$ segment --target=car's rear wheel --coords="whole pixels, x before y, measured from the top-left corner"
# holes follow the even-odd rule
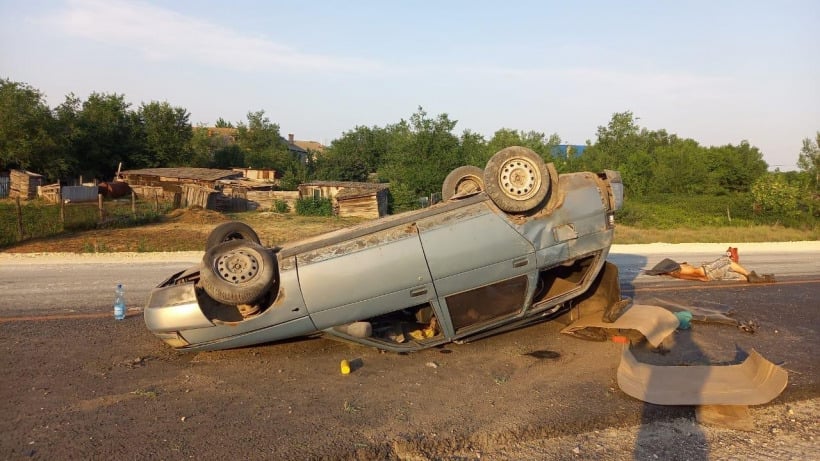
[[[456,195],[464,195],[473,193],[484,190],[484,173],[482,169],[474,166],[462,166],[449,173],[445,179],[442,186],[442,200],[447,200]]]
[[[201,263],[200,284],[207,294],[216,301],[230,305],[253,304],[270,290],[275,281],[277,273],[276,257],[271,251],[258,244],[244,240],[232,240],[217,245],[207,250]]]
[[[206,251],[224,242],[235,240],[244,240],[259,244],[260,240],[256,232],[248,225],[244,223],[236,221],[231,221],[219,225],[211,231],[206,241]]]
[[[492,156],[486,165],[483,176],[486,192],[497,206],[506,212],[517,213],[528,212],[542,203],[549,193],[551,181],[546,164],[540,156],[528,148],[518,146],[506,147]]]

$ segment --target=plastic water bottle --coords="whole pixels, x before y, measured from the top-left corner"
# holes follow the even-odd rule
[[[124,298],[124,289],[123,284],[119,283],[116,288],[116,295],[114,305],[114,316],[115,320],[123,320],[125,317],[126,308]]]

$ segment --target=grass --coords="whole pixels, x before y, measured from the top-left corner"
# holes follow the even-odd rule
[[[361,408],[355,405],[349,401],[348,400],[344,400],[343,405],[343,410],[347,413],[356,413],[362,410],[361,409]]]
[[[502,385],[508,382],[510,377],[506,376],[494,376],[493,379],[496,385]]]
[[[154,210],[154,203],[137,202],[133,213],[130,200],[112,200],[103,202],[103,220],[100,219],[100,213],[97,203],[82,203],[66,205],[64,209],[64,221],[60,216],[60,206],[40,200],[32,200],[21,203],[19,216],[15,200],[3,199],[0,203],[0,248],[11,245],[21,240],[45,238],[62,235],[66,233],[94,229],[133,227],[158,221],[167,209]],[[18,226],[22,220],[22,236]]]
[[[135,390],[130,392],[131,394],[143,397],[150,398],[155,398],[158,396],[157,392],[156,392],[152,390],[137,389]]]
[[[699,242],[704,243],[732,242],[811,241],[820,239],[820,228],[816,217],[808,209],[785,216],[756,213],[750,194],[734,194],[719,196],[692,196],[667,194],[625,201],[624,207],[616,213],[615,243],[623,244],[664,242],[671,243]]]
[[[615,230],[614,244],[639,244],[660,242],[671,243],[736,243],[759,242],[808,241],[820,240],[820,229],[799,229],[768,225],[751,225],[743,227],[733,226],[706,226],[699,228],[671,228],[663,229],[641,228],[617,224]]]
[[[105,224],[99,224],[96,205],[76,205],[67,208],[67,224],[61,227],[58,207],[37,201],[30,202],[22,206],[26,238],[18,243],[16,204],[9,200],[0,200],[0,250],[17,252],[39,252],[58,251],[88,253],[112,252],[203,251],[205,239],[214,226],[228,219],[240,220],[252,226],[258,233],[263,244],[271,247],[358,224],[367,220],[359,218],[346,218],[318,216],[301,216],[294,213],[261,212],[251,211],[224,215],[208,210],[176,210],[166,215],[158,215],[150,207],[135,220],[131,214],[130,203],[104,202],[110,218]],[[690,198],[677,200],[666,197],[651,203],[633,201],[617,214],[614,244],[628,244],[661,242],[674,243],[694,242],[713,243],[730,243],[820,240],[820,229],[811,218],[798,227],[755,222],[755,215],[739,202],[733,202],[727,197],[704,199],[702,207]],[[726,202],[736,203],[730,206],[731,223],[726,214]],[[85,221],[73,221],[83,215]]]

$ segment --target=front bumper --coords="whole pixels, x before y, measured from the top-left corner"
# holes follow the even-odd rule
[[[144,312],[144,318],[147,328],[153,333],[167,342],[172,337],[167,333],[177,333],[173,337],[177,337],[179,332],[190,329],[205,328],[215,325],[204,315],[197,300],[194,283],[184,283],[177,285],[159,286],[152,291]]]

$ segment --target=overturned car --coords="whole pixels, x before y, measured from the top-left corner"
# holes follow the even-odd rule
[[[604,264],[613,238],[614,214],[623,201],[623,186],[618,172],[557,174],[553,164],[546,164],[533,150],[513,146],[497,152],[483,169],[463,166],[450,173],[443,183],[443,202],[424,209],[399,214],[273,248],[262,247],[254,230],[241,222],[222,223],[209,235],[202,264],[171,276],[152,291],[143,315],[148,329],[171,346],[182,350],[207,350],[232,348],[320,333],[391,351],[412,351],[455,341],[466,341],[558,316],[570,308],[573,299],[588,295]]]

